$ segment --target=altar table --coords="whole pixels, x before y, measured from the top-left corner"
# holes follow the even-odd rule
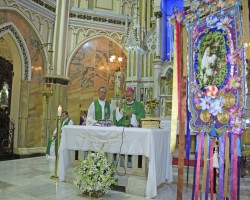
[[[157,196],[157,186],[167,181],[172,182],[173,181],[172,170],[172,157],[170,151],[170,131],[166,129],[156,129],[134,128],[112,127],[79,126],[64,126],[62,129],[61,141],[59,149],[59,155],[58,174],[60,182],[65,180],[65,172],[67,167],[71,162],[71,155],[70,150],[78,150],[87,151],[89,150],[98,151],[100,147],[104,144],[104,152],[111,153],[118,153],[132,155],[143,155],[147,157],[149,161],[146,189],[146,198],[152,198]]]

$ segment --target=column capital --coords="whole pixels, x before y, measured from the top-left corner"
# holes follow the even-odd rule
[[[155,17],[157,18],[161,18],[162,16],[162,15],[161,11],[158,11],[154,13]]]
[[[160,66],[160,68],[162,64],[162,60],[161,59],[156,57],[153,61],[154,66]]]

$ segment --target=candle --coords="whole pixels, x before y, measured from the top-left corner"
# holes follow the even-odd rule
[[[62,114],[62,108],[59,104],[58,109],[58,115],[56,116],[61,116]]]

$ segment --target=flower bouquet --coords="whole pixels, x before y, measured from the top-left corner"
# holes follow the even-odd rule
[[[154,98],[150,98],[146,100],[146,105],[147,111],[152,117],[154,112],[154,111],[156,107],[157,107],[159,103],[157,98],[152,99]]]
[[[111,186],[116,184],[116,181],[114,177],[114,169],[112,165],[109,165],[108,161],[103,151],[103,145],[98,152],[91,152],[90,150],[87,156],[84,160],[80,161],[80,165],[75,169],[76,177],[76,179],[72,181],[74,185],[85,194],[87,194],[90,196],[98,197],[102,196],[108,191],[111,189]]]
[[[215,126],[216,124],[220,127],[221,126],[229,125],[230,129],[233,134],[241,135],[244,131],[244,126],[245,128],[244,122],[242,119],[243,109],[236,105],[237,101],[235,94],[237,90],[238,92],[241,88],[241,83],[240,85],[241,78],[236,75],[229,78],[228,82],[223,89],[219,91],[216,85],[211,85],[207,86],[205,92],[199,89],[197,85],[193,85],[193,89],[192,90],[194,94],[194,102],[196,109],[200,110],[200,114],[199,117],[202,123],[206,124],[211,127]],[[212,136],[217,136],[212,130],[210,134]]]

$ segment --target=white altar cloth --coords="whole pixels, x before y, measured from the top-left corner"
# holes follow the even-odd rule
[[[60,182],[65,180],[65,171],[71,160],[71,155],[69,150],[80,150],[87,151],[90,149],[96,152],[104,143],[104,152],[113,153],[118,153],[132,155],[145,155],[149,160],[148,172],[146,190],[146,198],[152,198],[157,196],[157,186],[166,181],[171,182],[173,181],[172,170],[172,157],[170,151],[170,134],[169,130],[163,129],[154,129],[134,128],[112,127],[79,126],[63,126],[62,131],[61,142],[59,150],[59,157],[58,174]],[[123,140],[123,142],[120,153],[120,147]]]

